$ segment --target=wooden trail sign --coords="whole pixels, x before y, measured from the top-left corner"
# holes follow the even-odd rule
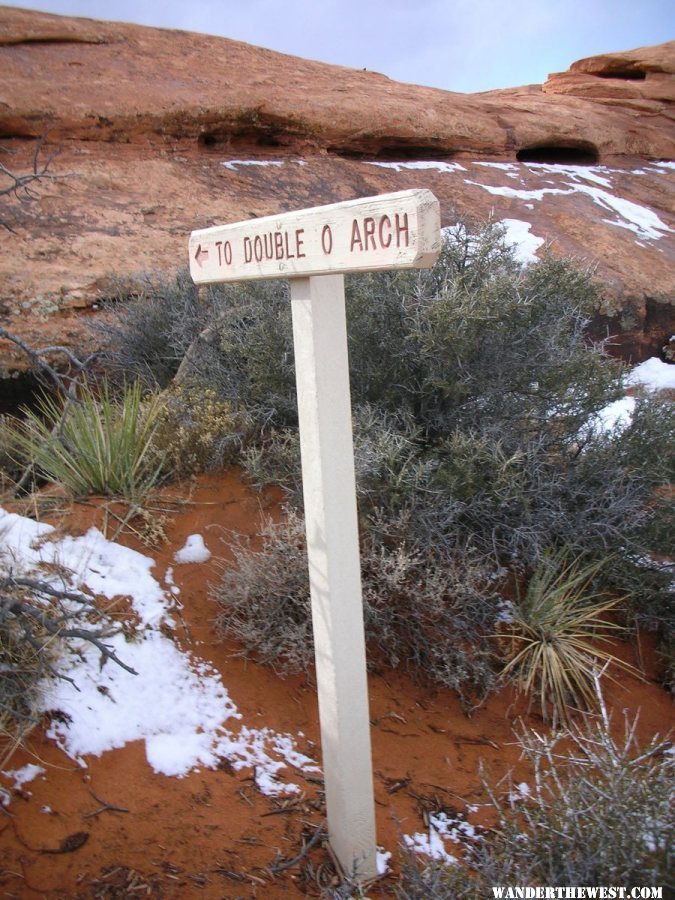
[[[191,277],[198,283],[284,277],[290,280],[304,500],[318,696],[329,840],[345,873],[365,880],[377,875],[374,803],[349,380],[343,272],[432,266],[441,246],[439,203],[428,190],[410,190],[192,232],[189,245]]]
[[[440,226],[438,201],[429,190],[410,190],[199,230],[192,233],[189,244],[190,273],[196,283],[220,282],[304,276],[398,268],[426,267],[432,265],[438,255]]]

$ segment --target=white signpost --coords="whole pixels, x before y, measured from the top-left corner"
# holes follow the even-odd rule
[[[343,273],[398,268],[429,267],[436,261],[441,245],[439,203],[429,190],[409,190],[195,231],[189,241],[190,272],[196,284],[274,278],[290,279],[303,486],[321,736],[329,838],[332,847],[345,872],[366,880],[377,875],[374,804],[354,467]]]

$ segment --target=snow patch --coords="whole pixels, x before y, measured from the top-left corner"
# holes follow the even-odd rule
[[[449,864],[457,863],[457,858],[451,854],[447,852],[444,842],[438,831],[431,822],[431,816],[430,818],[428,833],[416,833],[411,836],[407,834],[403,836],[405,844],[414,852],[443,862]]]
[[[501,220],[501,224],[506,228],[505,239],[506,243],[514,247],[516,251],[516,258],[523,264],[528,264],[537,261],[536,250],[544,243],[544,239],[536,236],[530,233],[531,223],[521,220],[508,218]]]
[[[587,426],[593,431],[608,432],[606,433],[622,431],[631,424],[635,408],[636,402],[634,397],[626,396],[615,401],[609,404],[598,412],[590,421]]]
[[[201,534],[194,534],[187,537],[184,547],[174,553],[174,559],[178,564],[199,563],[203,563],[207,561],[211,558],[211,553],[205,545]]]
[[[223,161],[219,164],[226,168],[235,171],[237,166],[250,167],[259,167],[274,166],[279,167],[284,165],[284,160],[231,160],[229,161]]]
[[[28,783],[35,779],[39,775],[44,774],[46,770],[41,766],[33,764],[28,764],[19,769],[0,772],[4,776],[14,781],[13,782],[14,791],[22,788],[24,784]]]
[[[451,163],[440,161],[421,161],[399,162],[377,162],[373,161],[367,163],[371,165],[389,169],[399,172],[404,169],[411,170],[436,170],[440,172],[446,173],[454,171],[467,171],[465,167],[458,163]]]
[[[377,848],[376,855],[376,864],[377,874],[380,876],[385,875],[389,869],[388,863],[391,858],[392,854],[390,851],[383,851],[381,848]]]
[[[640,365],[636,366],[628,376],[625,383],[629,386],[641,385],[649,390],[654,391],[669,389],[675,389],[675,365],[667,363],[656,357],[651,357]]]
[[[258,789],[270,795],[299,792],[299,786],[279,780],[282,772],[290,767],[302,772],[319,772],[319,766],[297,749],[293,736],[268,729],[230,728],[241,716],[216,670],[194,655],[180,650],[159,628],[168,619],[168,607],[175,602],[173,572],[168,569],[164,580],[169,589],[166,594],[150,573],[155,561],[108,540],[94,527],[83,536],[49,541],[55,529],[0,509],[0,560],[4,567],[36,575],[58,587],[85,588],[112,599],[116,596],[129,596],[142,625],[130,638],[119,632],[105,638],[105,645],[138,674],[134,675],[110,661],[102,667],[99,651],[88,642],[80,642],[75,653],[62,659],[60,671],[74,682],[59,680],[45,682],[41,710],[59,709],[64,715],[53,720],[48,733],[70,757],[84,765],[83,756],[100,754],[134,740],[144,740],[149,765],[158,773],[180,777],[201,766],[215,768],[225,759],[236,769],[253,766]],[[185,542],[191,559],[207,551],[199,534]],[[27,780],[39,773],[39,767],[29,767],[10,774]],[[58,577],[37,567],[46,563],[59,563]]]
[[[568,195],[574,193],[574,190],[565,190],[557,188],[544,188],[531,190],[523,189],[517,189],[504,186],[499,186],[485,185],[468,179],[464,179],[466,184],[474,185],[482,188],[492,194],[497,196],[510,197],[523,200],[534,200],[541,201],[547,195]]]
[[[630,229],[643,239],[657,240],[663,237],[663,233],[672,231],[652,210],[611,194],[599,188],[577,184],[574,189],[590,196],[596,204],[603,208],[613,211],[624,221],[616,222],[609,220],[602,220],[608,223]]]

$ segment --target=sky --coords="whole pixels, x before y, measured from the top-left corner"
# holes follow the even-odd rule
[[[671,0],[163,0],[157,2],[86,0],[41,0],[6,4],[50,12],[201,32],[232,38],[301,57],[381,72],[396,80],[466,92],[544,82],[549,73],[566,70],[572,62],[590,55],[635,48],[675,39],[675,3]]]

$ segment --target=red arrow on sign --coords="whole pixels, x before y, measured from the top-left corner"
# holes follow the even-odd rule
[[[194,258],[199,266],[202,267],[202,262],[208,259],[209,254],[208,250],[203,250],[200,243],[197,248]]]

